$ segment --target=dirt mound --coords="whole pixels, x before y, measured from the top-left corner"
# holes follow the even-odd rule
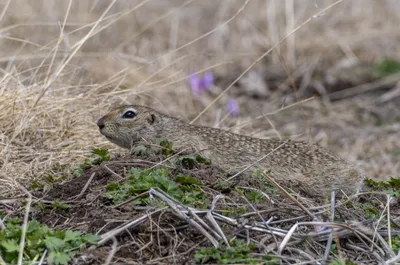
[[[102,240],[98,247],[84,251],[73,264],[103,264],[110,252],[115,251],[113,261],[131,264],[195,264],[194,258],[196,253],[216,261],[203,252],[199,252],[201,248],[217,246],[219,241],[225,244],[233,244],[231,239],[242,239],[257,246],[248,255],[260,261],[268,255],[270,247],[275,248],[280,245],[293,226],[298,226],[281,255],[286,262],[291,263],[306,260],[295,248],[306,250],[310,243],[315,248],[312,252],[315,258],[323,254],[325,242],[329,239],[330,232],[328,222],[330,205],[321,206],[310,200],[297,196],[294,201],[273,187],[263,178],[256,174],[236,178],[232,183],[222,182],[228,176],[218,168],[201,160],[197,161],[195,155],[185,154],[166,156],[160,153],[152,153],[144,157],[136,155],[120,156],[92,167],[84,169],[82,175],[41,194],[35,194],[43,203],[52,205],[34,216],[43,223],[60,229],[79,230],[84,233],[95,233],[101,236]],[[358,234],[362,233],[367,238],[374,235],[365,231],[372,231],[379,214],[373,218],[365,219],[365,214],[361,198],[358,203],[350,199],[345,202],[335,202],[336,217],[342,222],[331,223],[339,240],[342,253],[348,260],[357,260],[376,259],[367,252],[360,254],[352,247],[350,241],[365,248]],[[130,185],[135,185],[143,179],[133,179],[145,172],[160,172],[156,170],[166,170],[167,178],[178,183],[176,187],[189,192],[180,197],[182,200],[201,191],[203,195],[196,201],[185,205],[171,195],[174,189],[153,187],[137,195],[122,199],[118,203],[107,193],[111,187],[130,181]],[[194,194],[187,185],[178,182],[178,176],[191,183],[197,182]],[[383,207],[376,198],[366,198],[367,203],[378,202],[368,209]],[[135,186],[123,186],[118,195],[138,187]],[[378,232],[388,234],[384,227],[380,226]],[[393,206],[390,213],[395,216],[397,209]],[[145,205],[134,202],[139,200],[147,200]],[[394,228],[391,235],[398,235]],[[236,259],[229,256],[232,262]],[[56,201],[59,206],[54,207]]]

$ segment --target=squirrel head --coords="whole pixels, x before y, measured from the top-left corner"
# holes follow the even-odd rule
[[[160,117],[158,113],[152,109],[138,105],[124,105],[113,110],[98,120],[96,122],[101,132],[108,140],[121,147],[130,149],[136,143],[142,140],[146,141],[146,139],[151,141],[155,139],[157,134],[155,126]]]

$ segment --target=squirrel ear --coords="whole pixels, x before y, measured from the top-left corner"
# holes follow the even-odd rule
[[[156,118],[156,116],[154,114],[150,114],[147,119],[149,123],[149,124],[153,124],[155,122]]]

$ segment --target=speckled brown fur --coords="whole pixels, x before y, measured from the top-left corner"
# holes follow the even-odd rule
[[[190,148],[198,152],[226,171],[231,172],[237,172],[258,160],[285,142],[278,140],[265,140],[232,133],[224,130],[188,124],[178,119],[166,115],[147,107],[136,105],[118,107],[97,121],[101,133],[114,143],[124,148],[131,148],[135,145],[146,143],[154,145],[156,138],[163,138],[173,142],[174,149]],[[290,187],[297,191],[301,191],[311,196],[322,197],[329,195],[331,190],[342,190],[348,195],[356,193],[360,188],[362,178],[356,169],[338,156],[316,145],[302,142],[289,141],[249,169],[250,173],[258,168],[271,169],[271,176],[280,183]],[[127,118],[122,116],[129,111],[134,112],[134,117]]]

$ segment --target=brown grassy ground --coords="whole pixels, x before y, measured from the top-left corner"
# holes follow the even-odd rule
[[[81,163],[94,147],[109,148],[112,155],[122,151],[110,144],[99,134],[95,121],[115,105],[125,103],[145,104],[192,122],[208,106],[196,123],[212,126],[227,114],[224,108],[227,101],[232,98],[238,100],[241,115],[238,119],[227,117],[218,126],[259,137],[286,137],[317,142],[330,148],[360,167],[367,177],[382,179],[399,176],[400,125],[399,93],[395,94],[397,79],[389,80],[387,85],[373,85],[373,65],[386,57],[400,59],[399,6],[396,1],[324,1],[225,0],[111,1],[4,1],[0,2],[0,60],[1,64],[0,101],[0,197],[10,198],[22,194],[17,184],[27,185],[56,167],[63,166],[67,172]],[[190,73],[211,70],[217,78],[212,90],[199,98],[192,94],[187,81]],[[255,87],[254,82],[244,82],[249,73],[261,80],[261,87],[267,86],[257,98],[249,92]],[[260,58],[244,77],[225,93],[220,95],[239,76]],[[263,58],[265,53],[305,21],[308,21]],[[338,3],[319,15],[313,16],[333,3]],[[267,119],[260,114],[270,113]]]

